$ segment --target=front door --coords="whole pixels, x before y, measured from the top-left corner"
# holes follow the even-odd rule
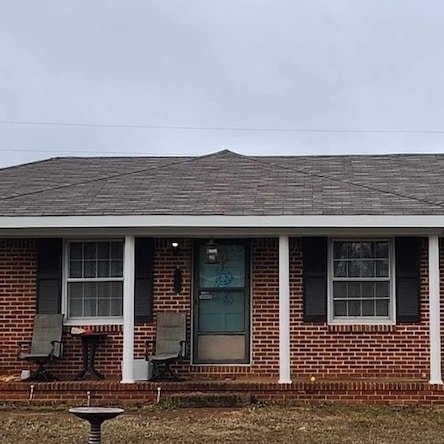
[[[193,338],[193,359],[195,363],[249,363],[250,316],[249,307],[249,250],[246,241],[216,241],[219,252],[219,263],[208,263],[206,256],[206,241],[196,243],[195,251],[194,300],[193,323],[194,327]]]

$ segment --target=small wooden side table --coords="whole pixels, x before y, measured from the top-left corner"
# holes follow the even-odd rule
[[[80,337],[82,344],[83,370],[75,377],[75,380],[100,380],[105,379],[103,375],[95,369],[95,356],[97,345],[101,338],[105,338],[108,334],[101,332],[87,331],[76,336]]]

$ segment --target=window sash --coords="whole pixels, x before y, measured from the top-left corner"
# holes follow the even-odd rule
[[[66,241],[64,259],[65,257],[64,276],[64,311],[67,317],[68,323],[70,319],[76,322],[86,322],[90,321],[94,323],[103,320],[111,322],[113,320],[118,321],[122,319],[123,311],[123,284],[124,280],[123,271],[123,263],[124,257],[123,253],[124,247],[124,241],[121,239],[76,239]],[[122,282],[122,287],[121,294],[117,297],[110,294],[106,297],[100,297],[97,292],[94,298],[85,298],[84,294],[81,298],[74,298],[81,302],[83,312],[87,300],[93,300],[98,314],[99,302],[104,300],[108,301],[111,311],[111,304],[116,301],[120,301],[122,314],[116,315],[81,315],[70,316],[71,310],[71,300],[69,288],[69,284],[82,283],[80,284],[94,283],[98,284],[103,283],[114,283],[117,282]],[[122,261],[122,276],[92,277],[70,277],[71,263],[71,246],[73,243],[82,244],[81,258],[74,258],[73,261],[81,262],[82,275],[84,272],[84,266],[85,262],[96,262],[96,276],[98,273],[98,263],[101,261],[107,261],[109,265],[109,274],[111,274],[111,261]],[[84,247],[84,243],[91,243],[96,245],[95,250],[96,254],[94,258],[85,258]],[[99,243],[109,243],[108,250],[108,258],[99,257]],[[112,254],[112,243],[118,243],[122,244],[122,253],[118,257]]]
[[[66,259],[67,263],[66,274],[67,279],[110,279],[119,278],[123,279],[123,256],[124,242],[119,239],[103,239],[99,240],[72,240],[67,242],[67,248]],[[94,245],[94,249],[95,255],[86,258],[85,245],[90,244]],[[81,249],[80,256],[73,257],[72,248],[72,244],[81,244]],[[71,276],[72,269],[71,266],[74,264],[79,264],[80,270],[80,276]],[[94,276],[86,276],[86,264],[94,264]],[[100,276],[100,263],[106,263],[108,275]],[[105,244],[107,247],[107,253],[106,257],[101,257],[100,252],[100,244]],[[115,244],[120,244],[121,253],[118,255],[113,254],[113,248],[115,248]],[[113,276],[113,265],[119,265],[120,271]]]
[[[394,286],[394,262],[393,239],[330,239],[329,243],[328,264],[328,298],[329,322],[335,323],[368,323],[392,323],[395,316],[395,302],[394,297],[395,293]],[[334,277],[334,265],[338,260],[351,261],[371,260],[369,261],[388,260],[388,276],[380,277],[365,276],[355,277]],[[368,242],[387,242],[388,246],[388,257],[384,258],[378,257],[369,257],[352,259],[350,258],[339,259],[334,257],[335,242],[351,242],[355,243]],[[368,282],[370,283],[387,282],[389,289],[389,295],[381,297],[371,296],[363,296],[361,287],[359,296],[345,297],[334,297],[334,282],[341,282],[345,283],[349,282],[354,283]],[[335,302],[345,302],[348,313],[348,302],[357,302],[360,306],[360,310],[361,315],[335,315]],[[376,315],[376,301],[387,301],[388,307],[388,316]],[[374,303],[374,315],[362,315],[363,309],[363,301]]]

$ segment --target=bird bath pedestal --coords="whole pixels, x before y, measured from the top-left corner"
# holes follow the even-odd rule
[[[115,408],[87,407],[78,407],[69,409],[69,412],[82,419],[89,421],[91,427],[89,437],[89,444],[101,444],[101,426],[104,421],[111,419],[119,415],[125,411],[123,409]]]

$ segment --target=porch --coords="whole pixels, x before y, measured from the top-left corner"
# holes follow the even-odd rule
[[[68,322],[64,329],[66,348],[65,357],[50,369],[61,379],[70,381],[81,368],[80,341],[70,333],[72,326],[84,326],[106,334],[106,338],[99,347],[96,359],[98,369],[108,381],[90,384],[93,389],[110,395],[118,380],[122,381],[122,396],[129,396],[128,382],[140,388],[143,397],[150,397],[153,386],[158,387],[158,383],[134,382],[133,359],[143,359],[145,340],[156,338],[155,314],[162,311],[184,312],[187,316],[188,342],[191,346],[186,359],[176,365],[175,369],[186,381],[179,386],[172,384],[165,385],[165,391],[190,392],[194,390],[211,391],[216,378],[225,384],[217,389],[235,391],[239,385],[245,391],[271,398],[287,397],[304,400],[303,393],[312,397],[314,386],[321,396],[333,397],[336,390],[346,396],[366,396],[367,389],[376,396],[380,386],[374,385],[357,388],[353,385],[360,378],[359,384],[395,383],[394,390],[401,392],[408,390],[403,384],[420,384],[414,391],[422,394],[428,384],[441,384],[440,256],[443,262],[443,255],[437,235],[422,236],[418,261],[418,313],[416,318],[401,319],[401,312],[384,322],[332,323],[325,319],[306,317],[306,290],[310,257],[303,245],[304,236],[252,237],[250,232],[251,260],[250,299],[251,309],[245,319],[249,324],[245,337],[250,344],[247,362],[197,362],[193,353],[193,304],[195,292],[193,285],[193,243],[199,242],[199,237],[156,237],[154,244],[152,319],[139,323],[135,317],[136,243],[138,236],[125,236],[123,244],[123,319],[116,322]],[[16,369],[20,365],[13,356],[16,337],[22,339],[30,336],[35,303],[34,276],[32,272],[23,280],[23,271],[36,255],[36,243],[33,239],[9,240],[4,256],[17,264],[8,266],[13,272],[5,281],[5,293],[30,297],[19,302],[27,310],[23,314],[11,313],[12,298],[4,318],[9,323],[20,323],[20,328],[8,328],[7,332],[12,333],[2,345],[11,359],[1,365]],[[343,239],[395,239],[401,232],[408,240],[419,231],[378,230],[378,236],[368,228],[352,235],[344,229],[342,235],[323,229],[317,233]],[[89,383],[57,382],[52,385],[35,385],[50,400],[52,387],[62,390],[69,399],[69,393],[84,392]],[[174,270],[182,269],[182,289],[178,293],[174,280]],[[66,233],[65,239],[91,239],[91,235]],[[222,236],[215,238],[238,242],[240,235]],[[288,389],[288,394],[284,389],[275,390],[277,382]],[[19,393],[25,393],[30,386],[18,387]],[[306,385],[312,375],[317,381]],[[382,387],[386,394],[393,388]],[[176,242],[180,244],[179,250],[172,246]],[[104,239],[94,232],[97,239]]]

